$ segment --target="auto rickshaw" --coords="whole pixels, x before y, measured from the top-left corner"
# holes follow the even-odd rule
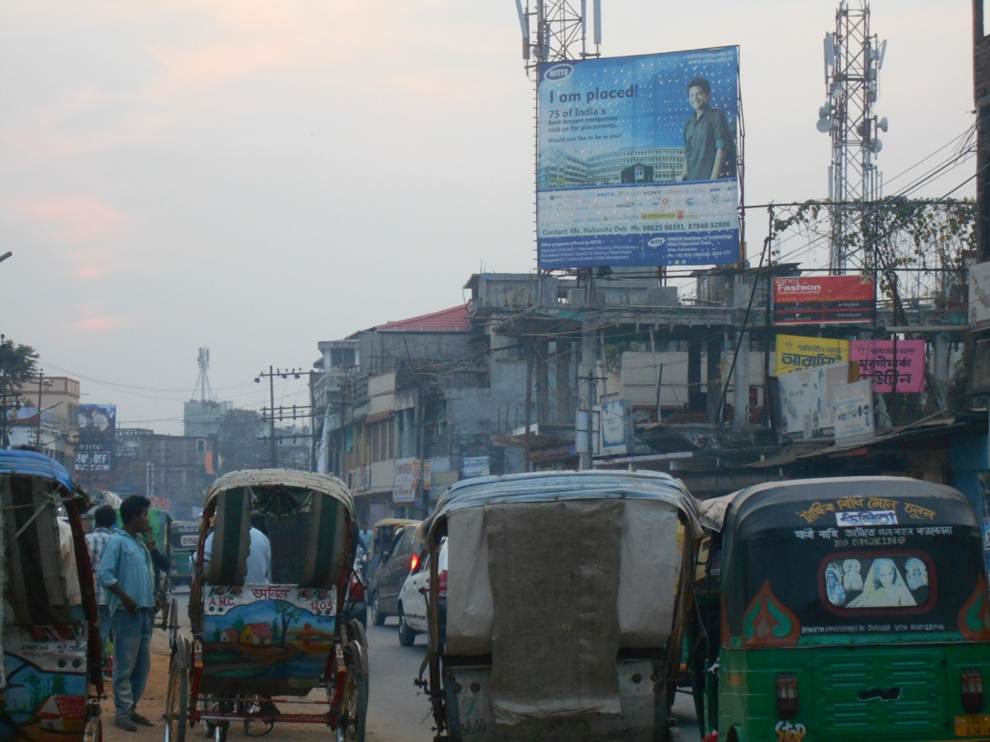
[[[367,563],[364,577],[369,586],[374,579],[377,569],[392,546],[396,532],[405,526],[418,524],[420,521],[410,519],[386,518],[375,523],[372,530],[372,536],[370,549],[367,555]]]
[[[655,472],[589,471],[536,473],[472,479],[453,485],[425,526],[428,554],[428,679],[418,681],[429,692],[438,740],[492,742],[544,740],[595,740],[654,741],[670,739],[668,690],[679,665],[682,628],[689,605],[691,569],[698,530],[694,499],[677,479]],[[439,572],[439,548],[447,537],[447,572]]]
[[[704,700],[704,727],[710,740],[803,742],[924,741],[955,739],[990,739],[990,710],[985,702],[984,685],[990,678],[990,616],[980,528],[966,498],[951,487],[897,477],[849,477],[767,483],[701,504],[701,521],[710,534],[708,548],[700,551],[704,567],[697,576],[699,635],[708,635],[707,651],[696,657],[696,691]]]
[[[243,723],[248,736],[264,734],[277,723],[305,723],[329,726],[338,740],[363,741],[368,697],[367,641],[360,622],[343,620],[357,537],[353,501],[345,485],[333,476],[281,469],[234,471],[216,480],[208,492],[196,548],[189,606],[192,637],[179,634],[174,601],[171,625],[171,654],[164,720],[166,742],[185,739],[187,728],[201,723],[217,742],[225,740],[231,723]],[[245,584],[252,526],[267,534],[270,541],[272,584]],[[211,554],[205,554],[207,538],[212,531]]]
[[[101,651],[93,577],[80,514],[89,504],[82,492],[76,487],[64,467],[39,452],[0,449],[0,542],[3,546],[0,581],[4,581],[2,623],[3,670],[0,685],[0,739],[24,739],[36,742],[101,741],[100,698],[103,690]],[[60,522],[56,511],[63,508],[66,520]]]
[[[192,579],[192,562],[198,542],[200,523],[196,521],[172,521],[169,530],[169,540],[171,549],[170,562],[170,582],[172,586],[189,585]]]

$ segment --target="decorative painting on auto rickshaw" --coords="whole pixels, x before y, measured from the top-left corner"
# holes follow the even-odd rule
[[[203,639],[204,662],[209,676],[228,678],[237,677],[276,677],[318,679],[323,675],[327,654],[332,650],[336,612],[333,590],[301,589],[291,585],[263,585],[265,586],[208,587],[204,596]]]

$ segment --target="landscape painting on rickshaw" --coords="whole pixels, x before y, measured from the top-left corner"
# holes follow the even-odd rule
[[[86,644],[73,636],[71,627],[56,628],[36,627],[28,631],[7,626],[4,644],[4,663],[7,680],[3,711],[29,739],[39,742],[53,742],[70,738],[74,739],[83,733],[87,718]]]
[[[220,678],[246,677],[319,678],[324,672],[327,654],[331,651],[334,637],[336,606],[333,590],[302,589],[289,585],[267,585],[263,586],[224,587],[211,586],[206,591],[203,624],[203,651],[209,675]]]

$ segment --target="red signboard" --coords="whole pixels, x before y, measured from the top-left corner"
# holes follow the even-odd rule
[[[774,278],[774,323],[780,325],[821,324],[858,324],[872,322],[875,302],[874,282],[857,276],[824,276],[820,277],[796,277]]]

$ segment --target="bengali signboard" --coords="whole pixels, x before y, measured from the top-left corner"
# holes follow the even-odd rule
[[[895,390],[900,393],[919,393],[923,391],[925,378],[925,340],[898,340],[895,345],[894,340],[852,340],[850,350],[850,360],[859,363],[860,377],[873,379],[873,390],[879,393],[889,393]]]
[[[875,417],[873,408],[872,383],[868,378],[839,386],[832,390],[832,398],[835,441],[837,445],[843,445],[870,442],[875,436]]]
[[[537,177],[538,265],[542,269],[600,266],[648,266],[725,264],[739,261],[739,191],[737,178],[739,73],[738,46],[691,51],[543,64],[539,68],[538,173]]]
[[[833,393],[836,388],[847,384],[849,373],[849,364],[835,364],[827,366],[822,366],[797,371],[780,376],[778,381],[781,401],[781,432],[793,439],[809,439],[825,437],[830,434],[834,426],[833,413]]]
[[[105,404],[81,404],[78,409],[77,417],[79,430],[79,439],[76,447],[75,464],[75,471],[102,472],[111,471],[113,467],[116,421],[116,406]]]
[[[848,362],[850,341],[842,339],[809,337],[777,334],[776,339],[775,364],[776,375],[780,377],[792,372],[821,366]]]
[[[416,497],[416,476],[415,465],[418,459],[412,458],[395,459],[393,493],[393,504],[414,504]]]
[[[826,324],[856,324],[872,322],[875,303],[875,290],[873,281],[856,276],[823,276],[819,277],[782,277],[773,279],[773,321],[779,325]]]
[[[471,456],[462,458],[461,472],[462,478],[470,478],[490,475],[490,461],[489,456]]]

